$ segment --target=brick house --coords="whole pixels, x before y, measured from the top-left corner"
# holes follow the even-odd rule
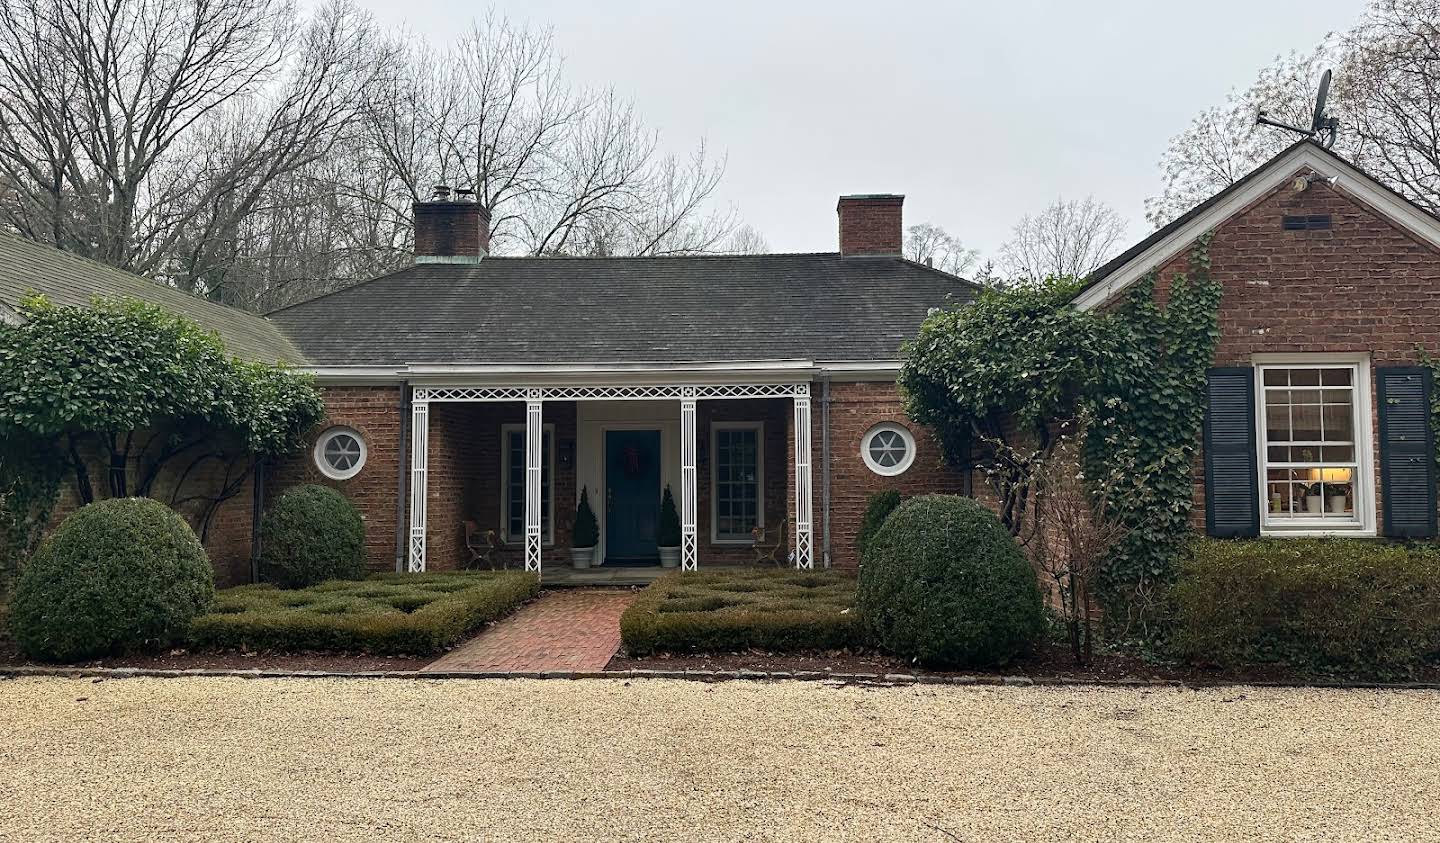
[[[1219,344],[1208,378],[1208,404],[1201,459],[1195,473],[1195,526],[1216,537],[1346,535],[1350,536],[1432,537],[1436,535],[1435,451],[1430,423],[1431,374],[1420,362],[1420,352],[1440,353],[1440,222],[1335,154],[1303,140],[1096,271],[1074,302],[1080,308],[1104,307],[1130,284],[1159,266],[1158,296],[1164,296],[1167,281],[1185,269],[1190,248],[1203,233],[1213,232],[1209,253],[1213,275],[1222,285]]]
[[[752,561],[756,528],[772,543],[784,532],[784,553],[800,565],[856,565],[854,538],[869,493],[892,486],[908,493],[967,490],[966,473],[945,467],[935,441],[903,415],[896,382],[902,342],[914,335],[930,308],[974,296],[974,284],[901,257],[903,196],[843,196],[838,203],[839,250],[820,254],[638,258],[508,258],[488,255],[488,212],[477,203],[440,199],[415,204],[416,259],[412,267],[268,315],[302,350],[320,381],[330,413],[310,453],[275,468],[267,483],[272,490],[303,481],[332,484],[360,506],[367,523],[371,566],[415,570],[453,569],[467,561],[465,522],[496,534],[532,570],[569,566],[577,499],[584,490],[601,527],[594,565],[658,565],[656,528],[663,490],[670,488],[682,520],[681,566]]]

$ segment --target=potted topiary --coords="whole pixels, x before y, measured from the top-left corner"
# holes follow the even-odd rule
[[[1306,509],[1308,514],[1313,514],[1318,515],[1323,513],[1324,500],[1322,494],[1322,484],[1318,483],[1314,483],[1306,487],[1305,493]]]
[[[1326,483],[1325,490],[1328,500],[1328,511],[1333,514],[1343,514],[1346,510],[1351,490],[1350,484],[1344,483]]]
[[[673,568],[679,566],[682,540],[680,520],[670,487],[666,485],[663,493],[657,531],[657,544],[662,567]]]
[[[588,503],[588,487],[582,490],[577,508],[573,531],[571,553],[573,566],[577,569],[584,569],[590,567],[598,541],[598,524],[595,514]]]

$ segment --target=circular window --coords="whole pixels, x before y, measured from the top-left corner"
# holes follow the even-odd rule
[[[906,471],[913,462],[915,454],[915,441],[910,432],[902,425],[886,422],[873,427],[862,437],[861,454],[867,466],[877,474],[888,476],[898,475]]]
[[[314,454],[317,466],[323,474],[332,479],[341,480],[349,479],[358,474],[365,464],[367,456],[367,448],[363,439],[357,431],[343,427],[336,427],[323,432],[316,442]]]

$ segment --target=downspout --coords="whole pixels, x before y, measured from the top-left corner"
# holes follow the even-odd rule
[[[830,437],[830,374],[823,371],[820,375],[821,381],[821,436],[822,464],[821,468],[822,500],[822,552],[823,566],[828,569],[832,565],[831,552],[831,470]]]
[[[267,459],[263,457],[257,461],[254,471],[252,487],[252,523],[250,565],[250,580],[252,584],[259,582],[259,572],[262,549],[261,528],[263,514],[265,473]]]
[[[407,570],[406,559],[408,524],[406,516],[406,501],[408,488],[407,479],[409,444],[411,409],[411,389],[409,379],[401,382],[399,409],[400,416],[397,461],[398,470],[397,481],[396,517],[395,570],[400,574]]]

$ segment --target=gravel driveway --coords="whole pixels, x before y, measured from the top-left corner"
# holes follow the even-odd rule
[[[97,682],[54,678],[0,681],[0,840],[109,839],[301,840],[710,839],[1415,839],[1440,837],[1440,694],[1427,692],[1226,689],[868,688],[782,683],[587,680],[576,681],[132,679]]]

